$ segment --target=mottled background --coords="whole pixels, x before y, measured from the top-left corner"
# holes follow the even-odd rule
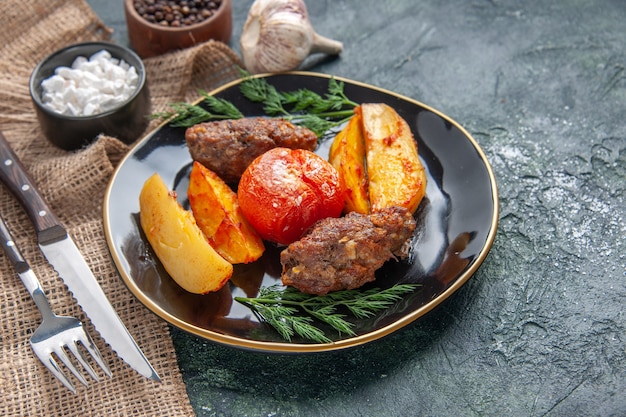
[[[386,88],[428,104],[456,120],[474,136],[492,164],[499,186],[501,210],[498,234],[489,256],[474,277],[444,304],[411,327],[381,341],[343,352],[298,356],[252,353],[222,347],[172,329],[191,402],[200,416],[626,416],[626,319],[623,311],[626,300],[625,188],[626,174],[626,2],[619,0],[516,1],[512,0],[397,0],[385,1],[363,0],[307,1],[311,19],[318,32],[345,43],[341,58],[316,65],[313,69]],[[88,1],[106,24],[115,29],[114,40],[128,45],[121,1]],[[251,0],[233,0],[234,27],[231,45],[238,52],[238,40]]]

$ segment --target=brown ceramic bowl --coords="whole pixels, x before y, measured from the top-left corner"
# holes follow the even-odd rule
[[[141,59],[130,49],[116,44],[105,42],[86,42],[68,46],[57,51],[45,58],[36,66],[31,75],[29,85],[31,98],[41,127],[48,140],[58,147],[68,150],[74,150],[89,144],[101,133],[115,137],[127,143],[131,143],[139,138],[148,125],[151,105],[145,68]],[[96,114],[88,116],[71,116],[59,113],[49,108],[43,103],[42,96],[43,90],[42,81],[53,75],[58,67],[71,65],[78,56],[88,57],[102,50],[107,50],[113,58],[124,60],[128,64],[135,67],[139,80],[137,88],[129,98],[112,109]]]
[[[230,41],[232,30],[232,0],[223,0],[220,6],[211,17],[196,24],[176,27],[163,26],[146,20],[135,9],[133,0],[125,0],[124,6],[129,39],[132,47],[142,59],[163,54],[168,52],[187,48],[211,39],[217,40],[226,43]]]

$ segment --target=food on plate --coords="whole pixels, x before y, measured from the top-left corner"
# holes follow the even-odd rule
[[[426,179],[425,170],[418,156],[417,144],[406,121],[389,105],[377,103],[368,103],[361,106],[366,152],[366,162],[368,171],[369,193],[372,210],[398,205],[405,207],[411,212],[415,211],[425,194],[426,186]]]
[[[370,205],[367,187],[368,187],[365,160],[365,144],[363,139],[361,111],[357,111],[350,119],[347,124],[336,136],[331,145],[329,152],[329,161],[339,172],[343,178],[346,186],[345,203],[345,211],[350,212],[354,211],[359,213],[366,214],[370,212]]]
[[[375,272],[388,260],[394,258],[406,258],[408,254],[408,242],[416,227],[416,222],[410,211],[403,207],[383,208],[369,215],[353,212],[338,218],[328,218],[318,221],[305,236],[289,245],[281,254],[282,274],[282,281],[284,285],[292,286],[304,293],[323,295],[333,291],[358,288],[367,283],[375,280]]]
[[[215,251],[197,225],[192,213],[184,209],[177,201],[175,192],[171,192],[158,174],[154,174],[144,182],[139,198],[140,212],[140,223],[149,243],[168,274],[183,288],[192,293],[203,294],[219,290],[229,279],[233,272],[233,266]]]
[[[343,211],[345,186],[336,169],[326,160],[310,151],[299,149],[276,148],[266,152],[254,160],[244,172],[238,186],[238,197],[240,206],[246,218],[263,239],[283,245],[287,245],[300,238],[307,229],[319,220],[328,217],[338,217]]]
[[[236,183],[248,165],[258,156],[271,149],[278,147],[313,150],[317,147],[318,136],[309,129],[295,125],[285,120],[257,117],[252,118],[232,119],[201,123],[188,128],[185,134],[186,141],[192,158],[219,175],[226,183]]]
[[[369,201],[369,211],[365,211],[362,188],[357,188],[356,192],[346,195],[346,211],[356,211],[362,213],[372,212],[379,209],[399,205],[414,213],[425,194],[426,186],[426,173],[418,155],[417,146],[407,122],[390,106],[380,103],[365,103],[355,108],[355,114],[351,120],[335,138],[331,147],[331,153],[329,158],[347,184],[361,186],[367,184],[367,194]],[[357,128],[359,119],[361,123],[361,129]],[[359,169],[362,165],[366,169]]]
[[[408,244],[416,226],[413,214],[425,194],[426,178],[409,125],[388,104],[366,103],[356,107],[353,116],[331,143],[328,161],[313,152],[317,145],[317,136],[312,132],[281,119],[250,118],[201,123],[187,129],[185,134],[190,154],[194,160],[189,180],[188,197],[193,214],[184,210],[169,193],[164,184],[152,185],[153,179],[147,181],[141,196],[142,225],[155,251],[172,277],[188,291],[202,293],[219,289],[233,275],[233,264],[251,263],[259,259],[265,251],[264,240],[287,247],[280,255],[283,284],[307,293],[321,295],[334,291],[357,288],[375,279],[375,272],[389,259],[404,259],[408,254]],[[186,245],[199,245],[179,260],[172,254]],[[213,271],[209,276],[216,278],[208,284],[203,281],[206,269]],[[177,222],[182,231],[175,237],[172,227]],[[238,182],[236,193],[228,184]],[[190,259],[189,256],[205,257],[201,260]]]
[[[257,232],[251,227],[241,211],[236,193],[216,174],[198,162],[194,162],[189,179],[188,196],[193,215],[198,225],[218,253],[232,264],[249,263],[258,259],[264,253],[264,244]]]

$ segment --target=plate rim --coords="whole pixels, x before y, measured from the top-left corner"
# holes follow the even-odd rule
[[[143,292],[125,269],[115,247],[110,221],[109,210],[112,188],[125,162],[133,156],[136,150],[150,140],[153,135],[170,122],[166,120],[149,131],[130,148],[122,159],[118,162],[106,188],[103,204],[103,227],[108,249],[118,273],[129,290],[146,308],[170,324],[196,336],[225,345],[256,351],[283,353],[289,352],[296,353],[321,352],[340,350],[365,344],[380,339],[405,327],[424,316],[445,301],[469,280],[483,263],[493,245],[497,231],[500,209],[497,185],[493,169],[480,145],[466,129],[447,115],[419,101],[390,90],[340,76],[308,71],[286,71],[288,72],[256,74],[250,77],[269,79],[274,76],[291,75],[323,78],[336,80],[383,93],[414,104],[437,115],[457,128],[470,142],[482,161],[488,174],[492,194],[493,214],[485,243],[468,268],[447,288],[435,298],[424,305],[383,327],[364,334],[326,343],[306,343],[276,342],[245,339],[220,333],[193,325],[176,317],[163,309]],[[231,81],[208,92],[209,95],[214,95],[240,84],[246,77],[242,77]],[[193,104],[199,104],[204,98],[200,97]]]

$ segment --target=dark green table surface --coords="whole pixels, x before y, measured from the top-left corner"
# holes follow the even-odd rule
[[[497,177],[501,207],[499,230],[491,251],[483,265],[461,290],[416,324],[385,339],[347,351],[300,356],[253,353],[220,346],[172,329],[181,369],[194,410],[200,416],[626,416],[626,228],[625,224],[626,146],[626,2],[619,0],[520,1],[512,0],[355,0],[307,1],[311,19],[318,32],[344,42],[342,57],[312,69],[383,87],[428,104],[453,118],[469,131],[485,151]],[[89,2],[104,22],[115,30],[114,40],[128,45],[121,0]],[[233,49],[239,51],[238,41],[251,0],[234,0]]]

